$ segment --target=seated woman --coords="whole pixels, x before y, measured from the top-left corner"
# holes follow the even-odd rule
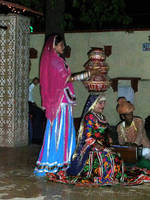
[[[124,120],[125,121],[121,121],[117,126],[117,129],[119,144],[123,145],[127,143],[128,144],[133,144],[133,143],[137,145],[143,145],[143,147],[147,147],[150,148],[150,142],[146,135],[146,132],[144,126],[143,120],[139,117],[135,117],[133,114],[134,108],[133,104],[132,104],[128,102],[124,102],[118,106],[118,112],[122,117]]]
[[[78,140],[78,144],[77,149],[74,155],[70,166],[67,170],[65,174],[62,172],[56,174],[58,175],[48,174],[49,179],[52,180],[57,179],[59,183],[60,181],[73,184],[85,185],[111,185],[117,182],[123,181],[123,162],[118,155],[109,148],[109,139],[105,131],[108,127],[108,123],[105,117],[102,113],[105,105],[106,100],[104,96],[98,96],[92,104],[85,115],[82,121],[80,126]]]

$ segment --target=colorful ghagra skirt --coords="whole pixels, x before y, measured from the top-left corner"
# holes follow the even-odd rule
[[[45,176],[47,172],[51,173],[55,173],[60,170],[65,170],[69,165],[71,161],[72,154],[74,153],[75,147],[76,146],[75,129],[74,124],[72,116],[72,107],[70,104],[62,103],[59,111],[55,119],[51,125],[50,120],[47,120],[46,128],[42,147],[40,152],[39,157],[36,163],[36,166],[34,170],[35,175],[40,176]]]
[[[50,173],[47,174],[49,180],[54,182],[58,182],[71,184],[78,185],[96,186],[101,185],[112,185],[121,182],[123,182],[124,176],[124,166],[123,162],[120,157],[120,156],[115,153],[112,153],[104,151],[90,151],[89,154],[88,158],[84,165],[82,169],[77,176],[66,176],[65,172],[64,171],[60,171],[56,174]]]
[[[87,160],[80,172],[75,176],[67,176],[65,172],[65,171],[60,170],[57,174],[51,173],[47,173],[48,180],[52,182],[62,183],[75,185],[80,186],[89,186],[87,187],[95,186],[118,185],[118,184],[126,186],[138,185],[146,183],[150,183],[150,170],[143,168],[136,167],[131,166],[131,167],[124,166],[124,164],[120,157],[120,156],[115,153],[111,153],[103,151],[96,152],[92,151],[91,151]]]

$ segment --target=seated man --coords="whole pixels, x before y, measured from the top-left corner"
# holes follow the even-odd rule
[[[119,105],[127,101],[126,97],[122,96],[120,97],[118,97],[117,101],[116,110],[118,113],[118,109]],[[119,116],[122,121],[125,120],[120,116],[122,115]]]
[[[120,145],[131,144],[143,145],[143,147],[147,147],[150,148],[150,142],[146,135],[146,132],[144,126],[143,120],[139,117],[135,117],[133,114],[134,108],[133,104],[132,104],[128,102],[124,102],[118,106],[118,112],[124,120],[125,121],[121,121],[117,126],[118,140]]]

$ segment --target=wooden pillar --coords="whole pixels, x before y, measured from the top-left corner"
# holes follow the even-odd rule
[[[19,146],[23,146],[28,144],[28,87],[29,63],[29,40],[30,34],[29,27],[30,21],[28,17],[23,16],[19,15],[10,14],[8,15],[0,15],[0,25],[8,28],[5,29],[0,28],[0,146],[11,147]]]

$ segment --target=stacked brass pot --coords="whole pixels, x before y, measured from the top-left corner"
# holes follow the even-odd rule
[[[90,51],[88,53],[88,60],[84,65],[84,66],[86,70],[93,69],[97,69],[98,71],[97,75],[93,75],[89,80],[83,81],[84,86],[88,89],[89,92],[102,92],[106,91],[109,87],[110,86],[110,82],[108,77],[107,74],[109,69],[108,64],[104,61],[106,61],[106,57],[103,49],[102,48],[98,48],[92,47]]]

